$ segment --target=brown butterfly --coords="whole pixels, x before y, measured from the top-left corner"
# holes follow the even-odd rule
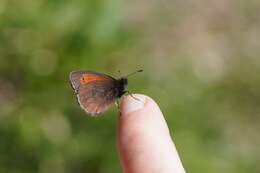
[[[128,81],[127,77],[138,72],[142,72],[144,70],[139,70],[124,77],[117,79],[105,74],[100,73],[93,71],[87,71],[79,70],[77,71],[72,71],[70,74],[70,79],[71,85],[77,95],[77,99],[79,104],[84,111],[92,116],[94,116],[98,114],[106,111],[116,100],[129,91],[126,90],[126,88]]]

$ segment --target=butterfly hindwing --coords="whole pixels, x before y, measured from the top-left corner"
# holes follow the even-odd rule
[[[89,113],[94,116],[95,115],[103,112],[107,110],[110,106],[110,105],[114,103],[117,98],[118,92],[116,88],[114,83],[108,80],[98,80],[100,81],[91,82],[85,85],[80,85],[77,96],[78,100],[79,103],[81,107],[85,112]]]
[[[81,107],[85,112],[89,113],[94,116],[95,115],[101,113],[105,111],[109,108],[110,105],[114,103],[118,95],[117,87],[115,86],[116,84],[116,79],[107,75],[100,73],[99,73],[92,71],[82,71],[78,70],[80,71],[74,71],[70,73],[70,80],[71,84],[77,95],[78,102]]]

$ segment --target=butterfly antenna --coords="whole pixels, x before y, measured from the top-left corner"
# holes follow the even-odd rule
[[[140,72],[144,72],[143,71],[141,68],[140,70],[138,70],[127,75],[126,77],[128,77]]]

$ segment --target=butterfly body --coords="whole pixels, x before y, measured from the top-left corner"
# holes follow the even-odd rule
[[[117,97],[119,98],[127,92],[125,89],[128,83],[128,82],[127,78],[121,78],[119,79],[118,79],[116,83],[117,83],[116,86],[117,90],[118,88],[118,93]]]

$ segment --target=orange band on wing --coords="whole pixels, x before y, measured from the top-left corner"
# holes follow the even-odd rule
[[[105,77],[93,74],[85,74],[81,76],[80,81],[81,84],[85,84],[90,82],[102,80],[107,80],[107,78],[105,78]]]

